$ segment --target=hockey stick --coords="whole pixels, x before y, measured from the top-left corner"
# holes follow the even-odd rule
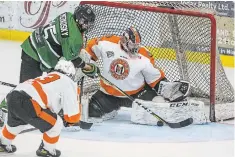
[[[3,85],[11,87],[15,87],[17,86],[13,84],[0,81],[0,85]]]
[[[163,122],[169,126],[171,128],[178,128],[185,127],[193,123],[193,119],[191,118],[189,118],[180,122],[176,123],[171,123],[166,121],[151,110],[148,108],[142,105],[141,103],[137,102],[136,102],[138,105],[144,109],[149,113],[159,120]],[[123,94],[129,98],[127,99],[130,99],[133,103],[135,100],[135,99],[123,91],[111,82],[105,78],[100,74],[99,73],[99,77],[106,82],[115,88]]]

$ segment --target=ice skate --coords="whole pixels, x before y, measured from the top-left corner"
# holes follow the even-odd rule
[[[0,154],[5,153],[13,153],[17,150],[15,145],[6,145],[2,144],[1,139],[0,140]]]
[[[51,152],[44,148],[44,145],[43,140],[40,145],[38,150],[36,151],[36,155],[42,157],[58,157],[62,154],[61,153],[59,150],[55,149],[54,148],[53,152]]]

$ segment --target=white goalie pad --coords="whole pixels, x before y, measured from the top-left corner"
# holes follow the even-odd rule
[[[169,102],[164,100],[161,96],[158,96],[153,99],[153,101],[135,100],[142,104],[146,107],[150,109],[155,113],[165,120],[169,122],[175,123],[184,120],[188,118],[193,118],[194,121],[193,124],[203,124],[208,122],[204,111],[204,102],[191,99],[179,102]],[[157,125],[158,119],[157,119],[149,113],[146,111],[136,103],[134,102],[132,105],[131,121],[138,124]]]
[[[88,105],[89,101],[88,96],[83,96],[82,99],[82,110],[81,117],[81,121],[89,123],[100,123],[104,120],[101,118],[93,118],[89,117],[89,105],[88,107],[89,103]]]
[[[108,120],[112,119],[117,116],[118,112],[115,110],[102,116],[102,118],[97,118],[89,117],[89,105],[88,107],[89,103],[88,105],[89,101],[89,96],[83,96],[82,99],[82,108],[81,121],[87,122],[90,123],[100,123],[106,120]]]

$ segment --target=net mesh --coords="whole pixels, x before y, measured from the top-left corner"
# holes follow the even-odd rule
[[[209,18],[193,16],[181,14],[174,14],[158,12],[154,12],[132,9],[132,4],[134,3],[140,5],[155,6],[159,6],[159,3],[155,2],[124,2],[129,4],[129,8],[121,8],[116,5],[112,7],[97,5],[91,5],[96,14],[96,19],[94,28],[87,33],[86,36],[87,40],[109,34],[121,35],[124,30],[130,26],[134,26],[139,30],[142,37],[142,45],[149,49],[155,60],[155,65],[163,70],[168,80],[172,81],[179,80],[187,80],[192,84],[191,97],[202,98],[207,104],[209,101],[211,92],[214,92],[216,97],[216,107],[217,119],[225,119],[233,117],[234,90],[226,76],[220,60],[219,55],[217,55],[216,62],[217,67],[211,67],[210,64],[212,51],[211,48],[211,22]],[[86,78],[84,84],[84,92],[89,93],[99,88],[99,80],[93,80]],[[210,74],[211,70],[216,70],[216,91],[210,91],[210,83],[211,78]],[[102,70],[102,61],[98,60],[98,65]],[[169,2],[163,6],[169,6],[169,3],[173,6],[175,5]]]

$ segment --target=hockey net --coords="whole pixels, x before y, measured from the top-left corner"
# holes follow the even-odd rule
[[[91,1],[89,2],[81,2],[81,4],[89,4],[94,10],[96,14],[96,19],[94,28],[87,33],[86,36],[87,40],[109,34],[120,35],[127,27],[134,26],[138,28],[142,37],[142,45],[149,49],[155,60],[155,65],[164,71],[168,80],[172,81],[179,80],[186,80],[190,82],[192,86],[190,97],[204,101],[207,106],[208,104],[208,117],[212,121],[228,119],[234,117],[234,90],[231,84],[227,78],[221,63],[219,55],[217,51],[216,42],[216,22],[213,14],[197,12],[198,8],[194,9],[187,6],[177,6],[172,3],[144,2],[105,2]],[[99,80],[94,80],[86,78],[84,82],[84,93],[91,93],[98,89],[99,89]],[[102,62],[100,59],[97,64],[102,68]],[[163,7],[173,7],[176,9],[165,8]]]

